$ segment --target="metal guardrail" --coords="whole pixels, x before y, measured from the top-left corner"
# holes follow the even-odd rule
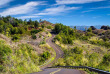
[[[93,71],[98,73],[101,74],[110,74],[110,72],[106,71],[105,71],[91,67],[83,66],[56,66],[52,67],[47,67],[50,68],[67,68],[80,69],[88,69],[89,71]]]

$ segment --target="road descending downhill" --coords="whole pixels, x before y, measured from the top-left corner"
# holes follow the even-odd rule
[[[79,70],[71,69],[67,69],[55,68],[49,68],[45,69],[45,70],[40,72],[34,73],[32,74],[85,74],[85,73]]]
[[[51,32],[52,36],[52,37],[47,39],[46,42],[47,43],[54,49],[56,53],[56,57],[55,57],[54,61],[40,68],[44,71],[33,73],[30,74],[86,74],[82,71],[73,69],[67,69],[53,68],[48,68],[46,67],[51,67],[53,63],[55,63],[59,58],[63,57],[64,52],[63,54],[63,52],[58,45],[56,45],[53,41],[52,43],[53,38],[57,35],[52,33]]]
[[[42,67],[40,68],[43,69],[44,69],[48,67],[51,67],[53,63],[55,63],[59,58],[63,57],[63,52],[58,45],[57,45],[53,42],[52,41],[53,39],[56,35],[52,33],[51,32],[52,36],[53,37],[51,37],[46,40],[46,44],[47,43],[55,50],[56,54],[56,56],[53,62],[49,63],[49,64]]]

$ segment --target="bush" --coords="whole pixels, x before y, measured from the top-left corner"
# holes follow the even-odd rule
[[[12,51],[9,46],[5,45],[1,43],[0,44],[0,71],[3,71],[5,67],[4,66],[4,62],[5,64],[6,60],[8,60],[7,56],[9,56],[12,52]]]
[[[57,35],[54,39],[60,41],[61,41],[61,37]]]
[[[24,34],[25,33],[25,29],[23,28],[18,28],[18,34]]]
[[[12,27],[10,31],[11,35],[18,34],[18,28],[16,27]]]
[[[37,38],[35,34],[32,34],[32,39],[36,39]]]
[[[12,37],[13,42],[14,41],[17,41],[21,38],[19,36],[15,35]]]
[[[44,40],[39,43],[41,44],[46,44],[46,41]]]
[[[1,64],[0,66],[0,71],[1,73],[4,69],[4,68]]]
[[[35,34],[43,30],[41,29],[38,30],[34,29],[32,31],[31,29],[31,34]]]
[[[0,26],[5,24],[6,23],[2,20],[0,20]]]
[[[73,44],[73,42],[72,38],[68,37],[70,38],[67,38],[68,44]]]
[[[45,24],[41,25],[42,28],[46,27],[45,26]]]
[[[48,27],[47,25],[47,29],[51,29],[52,27],[50,24]]]
[[[51,54],[47,51],[43,53],[42,56],[46,61],[49,57],[50,59]]]
[[[74,53],[78,54],[82,54],[83,52],[83,50],[81,48],[75,47],[73,50]]]
[[[110,52],[109,54],[105,54],[103,58],[103,62],[101,62],[105,65],[106,65],[110,66]]]

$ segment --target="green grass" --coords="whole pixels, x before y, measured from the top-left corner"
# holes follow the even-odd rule
[[[11,49],[10,46],[6,44],[6,42],[2,40],[0,40],[0,48],[1,46],[0,51],[1,53],[5,51],[4,50],[4,49],[2,49],[3,51],[2,52],[1,49],[2,47],[4,48],[5,46],[6,50],[8,48],[10,48],[11,52],[8,56],[8,54],[5,54],[5,59],[7,60],[4,60],[4,64],[2,65],[0,65],[0,71],[1,69],[0,73],[6,74],[6,73],[10,74],[14,73],[12,74],[18,74],[31,73],[40,71],[40,65],[44,64],[40,62],[44,62],[39,60],[42,58],[38,53],[37,53],[35,49],[33,49],[30,45],[26,44],[21,44],[16,47],[15,46],[13,50],[11,46]],[[53,56],[46,61],[47,60],[44,60],[46,64],[47,63],[48,64],[53,61],[55,56],[54,51],[49,45],[43,44],[45,45],[41,45],[41,47],[45,50],[47,50],[43,48],[47,47],[48,50],[46,51],[52,50],[50,51],[54,53],[51,53],[51,56]],[[9,51],[5,52],[7,53],[8,52],[9,54]],[[49,60],[51,61],[48,62],[48,60]],[[1,58],[0,61],[2,61]]]
[[[63,51],[64,51],[64,58],[61,58],[53,65],[58,66],[88,66],[98,68],[106,71],[110,71],[110,67],[109,63],[108,66],[104,65],[102,62],[103,62],[103,58],[105,57],[102,57],[106,54],[108,49],[102,46],[94,45],[87,42],[78,40],[74,40],[72,45],[70,44],[63,44],[58,41],[54,42],[58,45],[61,46]],[[79,53],[81,49],[82,50],[84,51],[80,53]],[[78,48],[76,51],[75,48],[78,47]],[[93,74],[95,73],[91,73],[89,74]],[[110,54],[109,52],[108,54]],[[105,64],[105,61],[104,62]]]

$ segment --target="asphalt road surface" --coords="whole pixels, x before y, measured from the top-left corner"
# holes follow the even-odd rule
[[[73,69],[67,69],[55,68],[48,68],[43,71],[35,73],[31,73],[34,74],[86,74],[82,71]]]

